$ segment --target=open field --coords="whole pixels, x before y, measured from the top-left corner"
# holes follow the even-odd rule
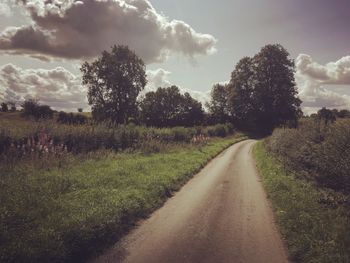
[[[345,263],[350,261],[350,220],[349,207],[338,201],[344,199],[341,194],[320,187],[312,181],[308,181],[298,173],[287,172],[281,162],[271,156],[267,151],[263,142],[259,142],[255,147],[254,152],[258,168],[261,174],[262,180],[268,195],[272,202],[280,229],[288,247],[291,259],[296,262],[339,263]]]

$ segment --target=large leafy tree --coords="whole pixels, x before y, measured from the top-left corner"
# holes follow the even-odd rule
[[[262,48],[260,52],[252,58],[245,58],[240,61],[231,76],[230,89],[230,100],[234,117],[236,122],[243,127],[264,133],[269,133],[277,126],[295,124],[301,113],[300,106],[301,102],[297,95],[297,90],[294,78],[294,61],[289,58],[289,53],[279,44],[269,45]]]
[[[212,89],[211,94],[211,98],[210,102],[205,105],[207,106],[209,113],[209,122],[212,123],[223,123],[228,122],[231,118],[231,110],[229,106],[229,93],[228,86],[226,85],[219,84],[215,84]]]
[[[81,70],[83,74],[83,85],[88,86],[88,101],[92,108],[93,117],[98,120],[104,120],[109,119],[116,123],[121,124],[126,123],[137,116],[138,105],[137,104],[137,98],[139,94],[144,88],[147,82],[144,62],[133,52],[126,46],[113,46],[111,52],[104,51],[101,56],[91,63],[86,62],[82,65]]]
[[[181,94],[179,88],[175,86],[173,86],[166,88],[159,88],[155,91],[146,93],[140,104],[142,121],[147,125],[159,127],[178,126],[192,126],[201,123],[204,114],[201,103],[192,98],[189,93]]]

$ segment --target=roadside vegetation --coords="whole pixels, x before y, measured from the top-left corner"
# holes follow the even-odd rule
[[[349,163],[350,119],[325,120],[322,109],[319,113],[310,118],[303,118],[298,129],[276,129],[272,135],[262,142],[258,143],[254,150],[258,168],[261,174],[263,183],[275,210],[277,219],[283,236],[286,241],[291,258],[294,262],[335,262],[344,263],[350,261],[350,195],[349,186],[350,172]]]
[[[124,152],[120,153],[104,150],[86,154],[74,155],[70,153],[64,153],[60,155],[45,155],[41,157],[33,157],[24,158],[14,166],[4,163],[0,164],[1,173],[0,182],[2,191],[0,192],[1,206],[0,211],[1,239],[0,262],[74,262],[83,261],[88,256],[113,243],[139,219],[147,215],[162,204],[173,192],[177,190],[210,159],[235,142],[245,137],[236,137],[219,138],[190,144],[165,145],[161,153]]]

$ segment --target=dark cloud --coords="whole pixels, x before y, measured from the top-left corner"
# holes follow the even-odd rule
[[[80,1],[74,0],[61,1],[55,0],[46,1],[28,0],[16,1],[23,6],[32,19],[32,25],[28,26],[7,28],[0,36],[0,49],[6,52],[16,51],[18,53],[70,59],[84,59],[96,57],[103,50],[109,49],[112,44],[123,44],[128,45],[148,63],[164,61],[171,52],[181,53],[191,58],[197,55],[204,55],[215,51],[216,40],[212,35],[198,33],[185,22],[176,20],[169,21],[164,15],[158,13],[148,0],[84,0]]]

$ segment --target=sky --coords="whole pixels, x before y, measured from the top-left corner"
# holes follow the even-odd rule
[[[148,84],[145,91],[153,90],[160,86],[176,85],[204,103],[208,99],[211,87],[216,83],[228,81],[236,63],[244,56],[253,56],[266,44],[280,43],[289,51],[296,64],[295,77],[304,112],[311,113],[322,107],[350,109],[350,1],[346,0],[223,0],[219,1],[200,0],[67,0],[0,0],[0,100],[9,101],[21,101],[27,98],[37,98],[41,102],[59,110],[75,111],[79,106],[87,110],[86,90],[81,84],[80,66],[83,61],[91,61],[113,44],[129,45],[147,64]]]

